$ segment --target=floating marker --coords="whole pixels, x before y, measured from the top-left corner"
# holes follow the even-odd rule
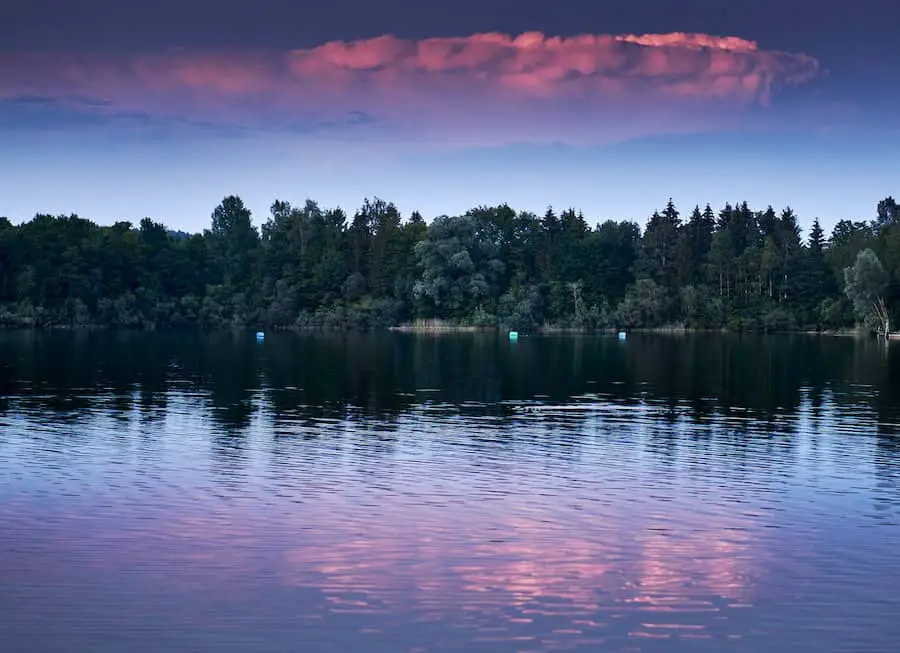
[[[257,342],[261,342],[263,341],[265,336],[264,332],[259,331],[261,332],[256,332],[256,338]]]
[[[516,331],[510,331],[508,335],[509,335],[509,340],[512,341],[516,341],[518,338],[518,332]]]
[[[619,332],[618,333],[618,340],[622,341],[626,340],[627,334],[626,336],[626,332],[622,331],[621,331]]]

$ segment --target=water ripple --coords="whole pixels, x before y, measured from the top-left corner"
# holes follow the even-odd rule
[[[295,651],[438,651],[893,651],[900,634],[895,615],[900,613],[900,445],[882,387],[870,382],[794,383],[786,397],[764,405],[754,399],[755,388],[681,396],[641,381],[622,393],[617,369],[573,388],[566,381],[493,399],[440,381],[440,369],[410,366],[422,379],[394,379],[379,397],[346,387],[328,395],[329,377],[246,375],[232,385],[228,374],[205,386],[186,361],[164,357],[169,382],[153,390],[136,383],[20,383],[0,412],[0,638],[11,651]],[[402,402],[400,411],[372,408],[388,400]]]

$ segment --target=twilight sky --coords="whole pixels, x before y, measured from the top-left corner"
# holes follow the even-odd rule
[[[900,7],[895,0],[567,0],[302,1],[298,0],[160,0],[141,4],[116,0],[5,0],[0,5],[0,213],[18,221],[40,212],[79,214],[102,223],[150,216],[179,229],[200,230],[224,194],[241,194],[261,223],[275,198],[300,203],[307,197],[353,212],[367,196],[394,201],[405,215],[417,208],[427,217],[505,201],[517,208],[541,212],[548,206],[582,208],[590,222],[608,218],[644,220],[671,196],[685,213],[696,203],[736,201],[794,207],[805,225],[818,215],[827,227],[842,218],[870,219],[879,198],[900,194]]]

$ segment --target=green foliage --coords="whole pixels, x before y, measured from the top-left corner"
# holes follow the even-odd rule
[[[633,328],[651,327],[665,324],[670,300],[664,288],[651,279],[644,278],[638,280],[629,290],[623,300],[619,305],[617,313],[617,321],[622,326]]]
[[[212,211],[210,228],[199,235],[174,232],[148,218],[101,227],[78,216],[39,215],[20,225],[0,217],[0,328],[108,326],[118,328],[280,328],[375,329],[423,320],[483,327],[501,326],[528,333],[545,328],[591,330],[613,328],[677,327],[744,330],[839,329],[861,324],[884,333],[900,306],[900,209],[890,196],[876,205],[871,221],[840,220],[828,238],[816,219],[804,243],[796,214],[791,209],[754,211],[745,203],[727,204],[719,211],[697,205],[684,220],[672,201],[651,216],[643,233],[635,222],[607,220],[592,226],[579,211],[547,209],[541,216],[504,205],[474,208],[462,215],[438,217],[429,224],[415,211],[405,220],[394,203],[368,198],[350,217],[340,208],[324,209],[311,199],[298,206],[277,200],[258,231],[240,197],[228,196]]]
[[[421,317],[437,317],[460,318],[477,309],[492,307],[497,296],[498,283],[505,269],[500,257],[499,230],[495,224],[471,215],[455,217],[440,216],[429,226],[425,238],[416,244],[414,250],[422,274],[413,287],[414,297],[419,301]]]
[[[889,277],[878,257],[873,250],[868,248],[858,253],[854,266],[845,268],[845,293],[852,303],[857,316],[869,327],[881,331],[886,335],[890,328],[890,317],[887,311],[884,295],[889,283]]]

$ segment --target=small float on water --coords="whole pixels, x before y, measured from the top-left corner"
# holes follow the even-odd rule
[[[257,331],[255,335],[257,343],[258,342],[263,342],[265,338],[265,333],[261,331]]]

